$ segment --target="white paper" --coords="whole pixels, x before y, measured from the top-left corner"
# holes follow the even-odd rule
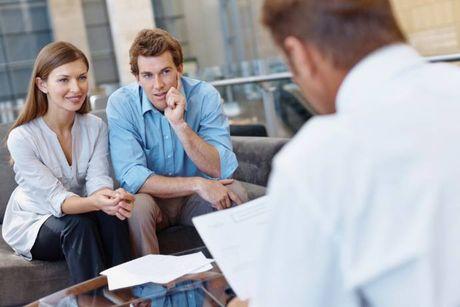
[[[254,286],[253,279],[256,271],[262,245],[265,238],[270,210],[265,196],[236,207],[193,218],[192,220],[198,232],[229,283],[239,298],[246,299],[250,297],[253,292]]]
[[[207,264],[190,272],[187,274],[196,274],[208,271],[212,269],[214,267],[210,264]]]
[[[109,290],[113,290],[141,284],[149,282],[165,284],[178,278],[186,274],[205,271],[213,267],[209,264],[214,261],[205,257],[201,251],[197,253],[181,256],[159,255],[147,255],[111,268],[100,273],[107,276]]]

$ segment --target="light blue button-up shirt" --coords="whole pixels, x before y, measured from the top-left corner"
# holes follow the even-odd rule
[[[122,187],[131,193],[136,193],[150,176],[156,175],[175,177],[190,177],[194,176],[209,177],[200,171],[186,153],[179,139],[165,116],[154,107],[143,90],[137,83],[133,83],[117,90],[110,96],[106,112],[108,117],[110,149],[113,166],[116,178]],[[207,143],[214,146],[219,153],[221,170],[221,178],[229,178],[238,166],[236,157],[232,150],[228,121],[222,110],[221,98],[217,90],[206,82],[182,77],[182,92],[186,99],[186,106],[184,118],[188,125]]]

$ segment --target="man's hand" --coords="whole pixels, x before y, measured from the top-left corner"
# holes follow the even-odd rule
[[[204,179],[200,178],[198,190],[197,192],[199,196],[210,203],[216,209],[220,210],[231,207],[233,201],[238,204],[238,205],[242,203],[237,194],[232,191],[225,186],[233,183],[233,179],[226,179],[217,181]]]
[[[168,91],[166,95],[166,100],[167,106],[164,111],[166,117],[170,123],[173,127],[177,127],[185,123],[183,117],[185,111],[186,99],[180,91],[180,81],[178,81],[178,88],[172,87]]]

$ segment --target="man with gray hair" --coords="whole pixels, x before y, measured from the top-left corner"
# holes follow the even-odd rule
[[[275,159],[268,193],[273,214],[256,281],[257,290],[250,300],[250,306],[458,306],[460,302],[460,227],[458,221],[460,214],[460,123],[460,71],[457,67],[444,64],[430,64],[406,43],[394,17],[388,0],[266,0],[263,9],[263,21],[288,60],[294,79],[310,102],[321,115],[309,121]]]

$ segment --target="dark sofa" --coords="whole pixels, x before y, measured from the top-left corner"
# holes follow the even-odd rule
[[[0,306],[13,306],[28,303],[70,285],[68,272],[64,261],[54,262],[49,262],[34,260],[29,262],[14,254],[11,249],[0,236]],[[251,184],[248,192],[250,200],[264,194],[271,166],[272,158],[287,141],[287,139],[283,139],[260,137],[232,137],[233,146],[239,162],[239,167],[235,173],[234,178]],[[161,253],[170,254],[201,247],[204,245],[193,227],[176,226],[163,230],[158,234]],[[0,152],[0,230],[7,202],[16,185],[12,168],[9,164],[9,154],[5,144],[1,145]],[[6,136],[9,126],[4,124],[0,126],[0,137],[2,142]],[[105,112],[97,112],[96,114],[105,120]]]

